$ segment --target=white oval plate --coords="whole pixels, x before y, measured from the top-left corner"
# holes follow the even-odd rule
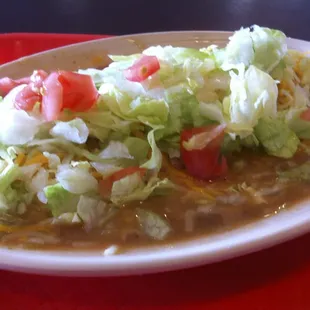
[[[50,252],[0,248],[0,268],[10,270],[44,274],[84,276],[111,276],[150,273],[191,267],[219,261],[257,251],[296,237],[310,231],[310,205],[307,201],[289,210],[285,210],[274,216],[241,227],[231,231],[189,241],[177,243],[161,247],[146,248],[115,256],[105,256],[99,252]],[[224,45],[231,34],[230,32],[209,32],[205,31],[191,32],[177,32],[155,33],[132,35],[99,40],[78,44],[41,53],[0,66],[0,77],[7,76],[17,78],[29,74],[35,69],[41,69],[50,70],[59,68],[70,70],[107,65],[108,61],[107,54],[127,54],[136,53],[151,45],[169,45],[200,48],[211,44]],[[293,39],[288,39],[289,47],[303,51],[310,50],[310,42]]]

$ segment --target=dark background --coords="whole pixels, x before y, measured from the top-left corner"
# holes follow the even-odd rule
[[[310,40],[310,0],[152,0],[30,0],[1,0],[0,32],[37,32],[70,33],[117,34],[126,34],[144,32],[175,30],[235,30],[241,27],[256,24],[280,29],[285,32],[288,36]]]

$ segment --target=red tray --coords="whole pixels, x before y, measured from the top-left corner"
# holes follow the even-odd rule
[[[0,63],[4,63],[25,56],[35,53],[54,48],[75,43],[97,39],[101,38],[108,37],[107,35],[99,35],[77,34],[54,34],[34,33],[36,34],[28,33],[9,33],[0,35],[0,47],[1,51],[0,56]]]
[[[178,309],[215,310],[223,309],[254,310],[310,310],[310,234],[301,238],[279,246],[243,257],[216,264],[193,269],[154,275],[116,278],[65,278],[31,275],[0,271],[0,309],[7,310],[25,309],[64,310],[126,310]],[[6,62],[29,54],[64,45],[105,37],[96,35],[44,34],[15,34],[0,35],[0,62]]]

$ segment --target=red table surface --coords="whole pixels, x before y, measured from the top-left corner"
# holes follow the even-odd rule
[[[72,278],[31,275],[0,271],[0,309],[6,310],[17,309],[37,309],[78,310],[103,309],[107,310],[126,309],[138,310],[159,309],[199,309],[216,310],[221,309],[280,310],[310,310],[310,233],[296,240],[253,254],[223,262],[192,269],[178,271],[152,275],[113,278]],[[0,36],[0,62],[3,63],[25,55],[59,46],[98,38],[103,36],[54,34],[6,34]]]

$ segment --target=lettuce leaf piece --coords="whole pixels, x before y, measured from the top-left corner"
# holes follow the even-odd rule
[[[84,144],[87,140],[89,134],[89,130],[87,126],[83,120],[79,118],[76,118],[72,120],[67,122],[58,121],[54,127],[50,130],[50,134],[54,137],[61,137],[65,139],[66,140],[79,144]]]
[[[284,58],[280,60],[280,61],[277,65],[270,73],[270,74],[274,80],[278,80],[279,81],[284,80],[285,72],[285,70],[287,66],[285,59],[285,56]]]
[[[197,49],[191,48],[182,47],[164,46],[151,46],[143,51],[143,54],[151,56],[155,56],[160,60],[166,62],[171,62],[174,64],[184,64],[184,61],[189,60],[198,60],[203,61],[207,59],[209,60],[210,58],[207,54]]]
[[[151,47],[144,51],[143,53],[150,55],[155,55],[159,53],[160,60],[162,60],[163,65],[159,73],[160,79],[166,88],[173,85],[177,85],[181,82],[186,83],[189,90],[194,91],[203,86],[204,82],[204,77],[210,72],[215,69],[215,65],[214,60],[205,53],[202,52],[197,49],[178,47],[167,46],[163,47]],[[163,50],[163,55],[159,52],[159,48]]]
[[[33,177],[38,171],[41,167],[41,165],[39,164],[31,164],[33,165],[28,165],[20,167],[19,168],[20,173],[19,177],[20,179],[28,184],[32,181],[31,180]]]
[[[247,148],[254,149],[259,147],[260,143],[256,136],[253,134],[250,135],[242,139],[240,139],[240,144],[245,147]]]
[[[13,215],[25,213],[27,209],[27,205],[31,203],[34,197],[34,193],[29,193],[24,182],[19,180],[16,180],[9,185],[0,195],[0,212],[8,213]]]
[[[156,99],[141,95],[137,97],[133,98],[127,93],[121,91],[114,86],[109,84],[109,86],[103,84],[100,88],[99,91],[105,103],[112,112],[118,116],[126,120],[133,121],[141,122],[152,127],[165,124],[167,120],[169,112],[169,108],[167,104],[164,99]]]
[[[139,173],[134,173],[132,174],[127,176],[113,183],[111,194],[111,200],[114,204],[120,200],[127,199],[126,197],[127,197],[135,191],[140,190],[144,187],[144,183]]]
[[[285,158],[290,158],[294,155],[297,150],[300,141],[297,136],[288,126],[282,119],[263,118],[259,120],[254,130],[254,134],[269,155]]]
[[[159,172],[161,168],[162,162],[162,156],[161,152],[156,143],[154,134],[156,130],[157,129],[154,129],[149,132],[147,137],[148,141],[149,144],[152,150],[152,154],[150,159],[145,162],[141,167],[145,168],[149,170],[153,170],[157,172]]]
[[[104,176],[107,176],[113,174],[113,173],[122,169],[122,167],[110,164],[106,164],[97,162],[91,162],[91,166],[95,168],[97,172],[98,172]]]
[[[136,118],[143,123],[149,125],[149,126],[160,125],[164,124],[168,118],[169,108],[165,100],[158,100],[152,99],[145,97],[140,96],[132,101],[130,104],[131,111],[127,115],[132,118]]]
[[[5,191],[11,184],[13,182],[20,176],[20,173],[19,166],[14,164],[15,163],[10,163],[1,171],[0,176],[0,193]]]
[[[277,174],[281,181],[310,181],[310,162],[306,162],[296,167],[283,171],[278,171]]]
[[[110,211],[106,203],[102,201],[95,198],[85,196],[81,195],[77,207],[77,213],[83,222],[84,227],[87,232],[95,228],[102,227],[111,216],[115,213]]]
[[[231,92],[229,106],[230,123],[228,126],[231,132],[239,134],[244,137],[252,133],[254,127],[260,118],[265,117],[275,117],[277,112],[277,99],[278,91],[276,83],[270,76],[257,68],[253,66],[250,66],[245,73],[241,69],[238,75],[234,72],[230,72],[231,76],[231,81],[230,86]]]
[[[246,67],[253,65],[259,69],[268,73],[276,67],[287,52],[286,37],[284,33],[278,30],[271,29],[255,25],[250,28],[242,28],[234,33],[225,49],[225,56],[221,66],[226,70],[233,67],[235,65],[242,64]]]
[[[183,124],[182,126],[182,121],[181,117],[182,115],[181,106],[179,102],[180,101],[173,102],[170,97],[168,100],[169,104],[169,115],[166,124],[162,128],[158,128],[154,133],[155,137],[155,140],[165,139],[165,138],[175,134],[179,134],[181,131]]]
[[[95,111],[90,111],[81,113],[77,113],[76,116],[84,120],[89,130],[89,135],[96,137],[100,140],[104,141],[108,138],[111,131],[116,131],[124,135],[129,135],[131,130],[130,131],[130,127],[133,121],[124,120],[108,111],[104,110],[107,108],[103,105],[102,109],[98,103],[97,107],[99,108]]]
[[[79,200],[79,196],[71,193],[64,188],[62,186],[60,183],[56,183],[58,184],[48,186],[44,188],[44,193],[46,197],[47,201],[47,205],[46,205],[51,211],[54,217],[57,217],[64,213],[72,212],[76,212],[77,206]]]
[[[254,55],[254,59],[253,64],[263,71],[269,72],[275,68],[287,52],[287,48],[286,37],[284,33],[278,30],[261,27],[255,25],[252,27],[253,31],[251,33],[251,38],[253,41]],[[268,57],[265,56],[268,55]]]
[[[299,119],[290,123],[289,126],[296,134],[300,139],[310,139],[310,122],[308,121],[303,120]]]
[[[3,159],[5,163],[13,163],[13,162],[16,158],[18,154],[23,152],[23,149],[19,147],[13,146],[8,147],[4,145],[0,144],[0,158],[2,158]]]
[[[157,214],[151,211],[139,208],[138,208],[136,212],[139,223],[146,235],[147,235],[153,239],[157,240],[161,240],[165,239],[168,235],[168,234],[172,232],[172,229],[168,221]]]
[[[150,146],[147,141],[140,138],[134,137],[129,137],[125,139],[123,143],[127,148],[131,156],[140,163],[146,160],[148,153],[150,149]]]
[[[196,96],[187,92],[182,91],[178,94],[179,98],[179,101],[176,96],[174,99],[171,95],[171,99],[170,107],[173,103],[173,105],[180,105],[180,115],[182,128],[185,126],[191,126],[198,127],[204,125],[208,122],[209,118],[204,118],[201,114],[200,106],[199,102],[196,97]]]
[[[82,221],[76,212],[65,212],[67,213],[63,213],[57,217],[54,217],[52,224],[70,225],[76,224],[80,224]]]
[[[215,63],[212,57],[206,53],[202,52],[197,49],[189,48],[166,46],[152,46],[143,51],[143,54],[155,56],[159,59],[160,65],[160,69],[152,79],[159,80],[159,87],[163,86],[163,90],[181,85],[191,93],[195,92],[204,85],[204,77],[215,69]]]
[[[290,108],[283,116],[286,123],[287,123],[291,130],[293,130],[297,136],[301,139],[310,139],[310,122],[302,119],[300,117],[301,113],[306,109],[304,108]]]
[[[48,184],[48,178],[49,174],[47,170],[43,168],[40,168],[36,174],[32,177],[31,181],[27,184],[27,188],[31,191],[35,193],[36,193],[44,189]]]
[[[110,199],[113,203],[117,205],[121,204],[125,202],[134,201],[142,201],[146,199],[157,189],[170,189],[174,188],[173,184],[167,179],[161,180],[156,177],[150,179],[146,185],[137,172],[119,180],[113,183],[111,195]]]
[[[59,166],[58,171],[56,174],[56,179],[63,188],[71,193],[76,194],[84,194],[90,192],[96,192],[98,187],[98,183],[96,179],[92,176],[88,170],[80,167],[72,167],[69,165]]]
[[[67,152],[68,156],[72,159],[74,155],[78,156],[79,157],[85,157],[87,160],[97,162],[109,164],[114,164],[119,161],[124,159],[114,158],[103,158],[99,156],[101,154],[97,153],[91,152],[86,149],[82,146],[77,146],[72,143],[61,138],[55,138],[51,139],[47,139],[41,140],[36,139],[29,143],[28,146],[35,146],[42,149],[51,148],[55,151],[59,150],[63,150]]]
[[[252,40],[250,30],[249,28],[242,28],[238,31],[234,32],[233,36],[229,38],[229,42],[225,49],[225,66],[229,64],[238,64],[243,63],[247,68],[253,62],[254,58],[254,49]]]
[[[7,145],[23,145],[33,140],[36,134],[39,132],[40,126],[42,122],[38,119],[27,114],[29,113],[22,110],[18,110],[14,108],[10,109],[0,108],[0,143]]]
[[[106,159],[111,158],[125,158],[132,159],[133,157],[129,152],[128,147],[124,143],[117,141],[110,141],[106,148],[104,150],[100,152],[99,157],[102,158]]]
[[[48,160],[48,166],[50,170],[57,170],[58,167],[61,163],[61,161],[58,155],[51,153],[47,152],[43,152],[43,154]]]
[[[208,103],[200,102],[199,109],[200,115],[201,115],[207,119],[211,120],[212,121],[217,122],[221,124],[223,124],[227,122],[225,119],[222,106],[220,102],[212,103]]]
[[[175,87],[171,87],[166,90],[166,96],[167,102],[169,106],[169,114],[167,122],[163,128],[159,129],[155,132],[155,137],[157,141],[161,139],[169,140],[171,136],[174,137],[180,133],[183,127],[188,126],[197,127],[205,125],[211,122],[210,120],[202,115],[199,102],[194,94],[188,91],[188,89],[182,84]]]

